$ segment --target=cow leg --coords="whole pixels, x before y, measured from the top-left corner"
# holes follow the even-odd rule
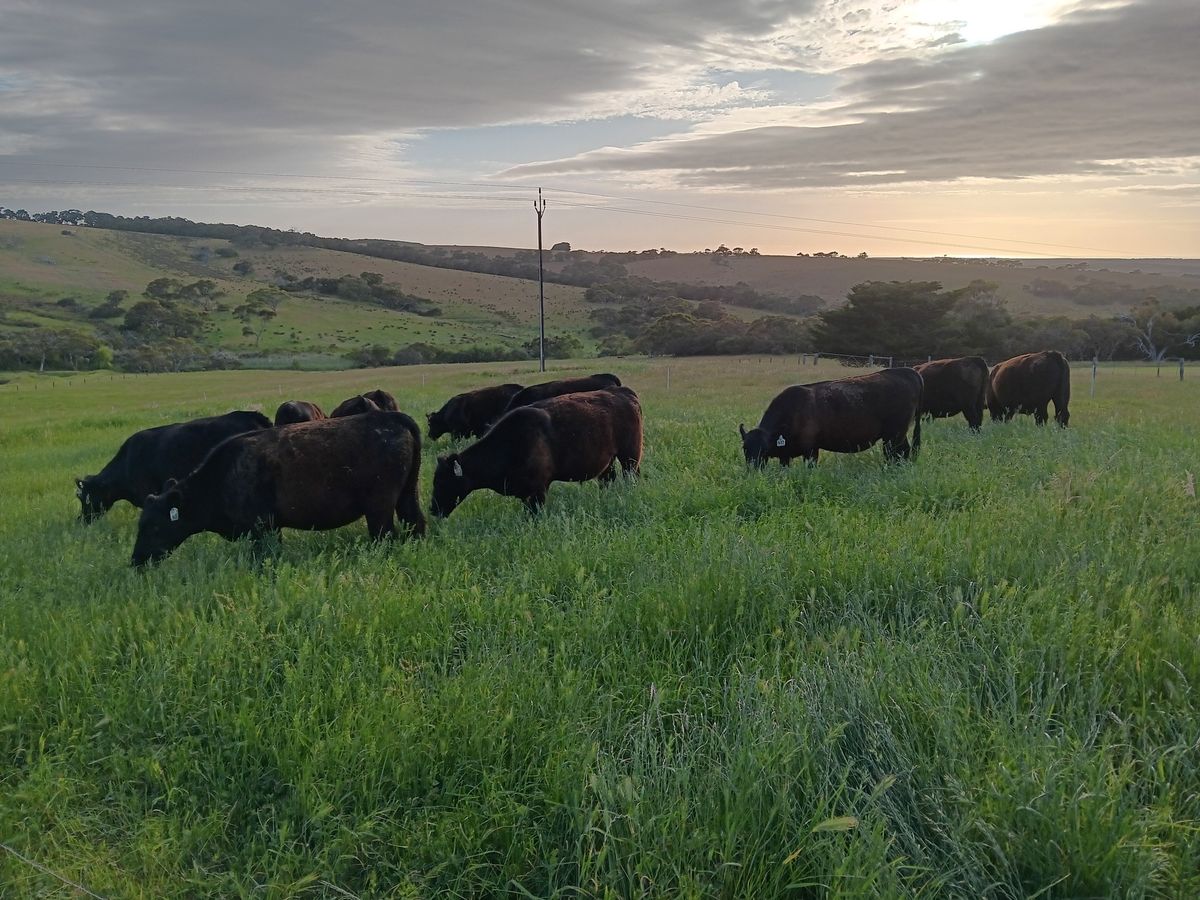
[[[529,514],[537,514],[545,504],[546,496],[546,492],[544,489],[530,494],[523,499]]]
[[[785,456],[780,456],[779,460],[781,467],[789,467],[790,465],[791,457]]]
[[[618,456],[618,460],[621,466],[623,476],[627,478],[632,478],[640,475],[640,467],[641,459],[640,454],[623,454]]]
[[[267,558],[280,552],[282,548],[282,534],[281,530],[261,522],[248,532],[250,543],[251,557],[256,565],[261,565]]]
[[[617,475],[616,466],[616,457],[610,463],[597,477],[602,486],[606,486],[610,484],[615,480]]]
[[[800,454],[805,460],[807,466],[811,468],[816,466],[819,458],[819,448],[814,448],[808,451],[804,451]]]
[[[1068,426],[1069,418],[1069,411],[1066,405],[1060,408],[1056,401],[1055,406],[1055,421],[1059,426],[1064,428]]]
[[[980,431],[983,419],[983,412],[982,408],[964,410],[964,417],[966,418],[970,431],[976,433]]]
[[[394,537],[396,532],[393,521],[393,507],[389,504],[376,504],[367,509],[365,515],[369,537],[374,540],[380,540],[386,537]]]
[[[908,459],[911,453],[911,449],[908,441],[906,435],[902,435],[898,438],[894,439],[885,439],[883,443],[883,449],[886,462],[894,462],[900,458]]]
[[[426,520],[420,505],[415,479],[410,489],[406,490],[401,494],[395,510],[398,519],[409,526],[409,533],[413,536],[421,536],[425,534],[426,528]]]
[[[1044,426],[1048,420],[1048,403],[1041,406],[1042,407],[1035,408],[1033,413],[1035,421],[1038,426]]]

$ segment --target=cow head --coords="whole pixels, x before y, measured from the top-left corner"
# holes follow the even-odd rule
[[[169,479],[162,493],[149,495],[145,500],[138,524],[137,536],[131,559],[131,565],[140,569],[149,563],[156,563],[167,556],[189,536],[201,530],[188,514],[183,495],[174,479]]]
[[[774,450],[772,438],[764,429],[757,427],[747,431],[743,424],[739,424],[739,431],[742,441],[742,448],[747,465],[759,468],[764,466]]]
[[[427,413],[428,433],[430,440],[437,440],[449,430],[445,422],[445,417],[442,411]]]
[[[439,457],[434,476],[431,511],[434,516],[440,518],[447,517],[463,500],[472,490],[470,479],[464,470],[458,453]]]
[[[85,524],[89,524],[102,515],[115,503],[115,498],[110,497],[105,485],[100,481],[98,477],[93,475],[75,479],[75,493],[81,504],[80,521]]]

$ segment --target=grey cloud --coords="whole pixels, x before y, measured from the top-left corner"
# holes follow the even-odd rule
[[[843,71],[846,108],[858,121],[824,127],[768,127],[656,142],[620,150],[598,150],[569,159],[523,165],[504,173],[511,176],[609,172],[668,172],[684,185],[762,190],[954,180],[973,177],[1006,179],[1039,176],[1130,174],[1139,171],[1135,160],[1200,156],[1200,122],[1195,90],[1200,81],[1200,54],[1195,51],[1200,30],[1200,5],[1192,0],[1160,0],[1099,12],[1079,13],[1051,27],[1015,34],[990,44],[959,47],[925,59],[885,59]]]
[[[189,138],[225,145],[220,161],[231,164],[240,143],[243,157],[262,157],[289,139],[328,148],[336,135],[394,133],[423,128],[484,125],[537,117],[549,110],[568,110],[591,95],[643,87],[654,74],[685,61],[721,33],[747,40],[766,33],[810,5],[811,0],[758,0],[748,3],[678,0],[649,4],[636,0],[565,0],[446,0],[400,4],[379,0],[334,5],[290,0],[229,0],[200,4],[186,0],[108,0],[104,3],[0,1],[0,137],[42,140],[47,154],[79,159],[81,141],[143,160],[152,149],[160,161]]]

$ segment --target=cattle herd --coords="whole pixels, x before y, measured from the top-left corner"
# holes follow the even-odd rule
[[[422,438],[418,425],[385,390],[377,390],[347,399],[327,416],[315,402],[289,401],[280,405],[273,423],[259,412],[240,411],[142,430],[130,436],[100,473],[75,479],[83,523],[92,522],[122,499],[142,509],[131,561],[137,568],[164,558],[192,534],[210,531],[231,540],[248,536],[257,543],[282,527],[325,531],[365,518],[372,538],[394,535],[397,516],[411,535],[424,534],[426,524],[418,493]],[[814,465],[820,451],[859,452],[881,441],[886,459],[907,458],[920,448],[922,418],[963,415],[974,432],[981,427],[985,406],[994,421],[1008,421],[1015,414],[1032,414],[1039,425],[1046,423],[1051,402],[1059,425],[1069,424],[1070,369],[1066,359],[1055,350],[1017,356],[990,369],[981,357],[939,360],[847,378],[786,388],[773,399],[756,427],[739,426],[746,463],[760,467],[773,457],[785,466],[796,456]],[[433,516],[446,517],[473,491],[484,488],[522,500],[534,513],[543,505],[552,481],[613,481],[619,465],[624,477],[638,474],[643,452],[643,418],[638,395],[613,375],[599,374],[532,385],[504,384],[459,394],[428,415],[428,437],[477,438],[470,446],[437,458],[431,503]]]

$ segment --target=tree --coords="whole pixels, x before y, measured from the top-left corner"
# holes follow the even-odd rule
[[[1159,361],[1165,358],[1171,349],[1186,346],[1194,349],[1200,342],[1200,312],[1193,314],[1191,310],[1172,311],[1163,308],[1156,298],[1148,298],[1145,302],[1119,318],[1133,327],[1135,343],[1143,355],[1150,361]]]
[[[143,292],[144,296],[151,299],[163,300],[175,299],[183,285],[178,279],[167,277],[160,277],[149,282]]]
[[[196,313],[184,309],[169,301],[145,300],[139,302],[126,312],[123,326],[126,331],[132,332],[152,341],[173,338],[189,339],[195,336],[200,327],[200,319]]]
[[[279,291],[269,288],[261,288],[251,292],[242,304],[234,309],[234,315],[242,321],[246,327],[242,330],[244,334],[252,334],[255,338],[255,347],[260,345],[262,336],[270,322],[277,316],[278,307],[286,295]]]
[[[550,249],[552,252],[555,251],[570,252],[571,250],[570,242],[562,241],[554,244]]]
[[[953,292],[942,292],[940,282],[875,282],[861,283],[853,287],[844,306],[819,313],[812,333],[816,346],[823,352],[860,355],[885,354],[906,359],[915,359],[942,354],[949,330],[948,316],[959,297]]]

